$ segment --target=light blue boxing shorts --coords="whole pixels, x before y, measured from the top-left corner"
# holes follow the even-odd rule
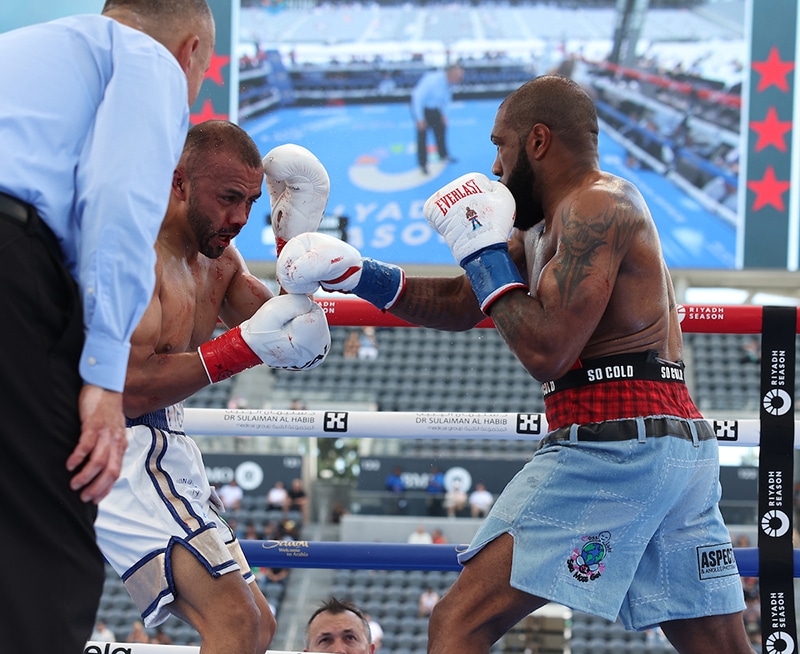
[[[667,417],[651,417],[575,425],[551,432],[541,442],[531,461],[509,482],[459,561],[465,564],[490,541],[507,532],[514,538],[511,586],[533,595],[611,620],[619,617],[627,629],[644,630],[665,621],[734,613],[744,609],[743,593],[730,537],[717,506],[722,491],[718,480],[718,442],[706,421]]]
[[[100,502],[95,527],[98,545],[107,560],[122,578],[129,593],[139,609],[146,627],[154,627],[164,622],[169,615],[169,605],[175,598],[176,593],[169,560],[174,546],[182,546],[195,556],[214,577],[233,572],[239,573],[251,584],[255,579],[235,535],[218,513],[224,507],[208,481],[200,452],[195,442],[182,432],[182,405],[177,405],[128,422],[128,443],[120,476],[108,496]]]

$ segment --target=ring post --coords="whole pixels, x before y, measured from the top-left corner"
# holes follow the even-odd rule
[[[772,643],[775,648],[771,651],[794,652],[797,642],[793,574],[793,468],[794,444],[795,348],[797,309],[793,307],[763,307],[761,361],[761,398],[760,415],[761,431],[759,465],[759,524],[758,541],[761,607],[761,629],[764,643]],[[783,647],[775,646],[780,641]]]

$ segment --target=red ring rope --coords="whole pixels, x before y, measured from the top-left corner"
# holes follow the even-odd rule
[[[762,306],[720,305],[679,305],[678,309],[682,331],[689,333],[761,334],[762,326]],[[347,298],[333,296],[314,298],[325,310],[330,326],[359,326],[366,325],[378,327],[411,327],[415,326],[387,312],[383,312],[368,302],[355,297]],[[476,326],[480,328],[490,328],[494,325],[489,317]],[[798,312],[797,332],[800,333],[800,312]]]

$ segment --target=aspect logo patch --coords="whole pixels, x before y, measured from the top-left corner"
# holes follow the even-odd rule
[[[699,579],[703,580],[712,579],[727,576],[738,575],[738,571],[735,560],[733,548],[730,542],[721,544],[705,546],[697,548]]]

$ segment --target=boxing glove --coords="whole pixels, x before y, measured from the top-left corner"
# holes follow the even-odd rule
[[[201,345],[198,351],[210,382],[215,383],[228,378],[237,373],[262,363],[274,368],[294,370],[306,370],[314,368],[324,360],[330,348],[331,340],[327,320],[321,307],[305,295],[281,295],[270,299],[249,319],[218,337]]]
[[[328,235],[314,232],[296,236],[287,242],[278,258],[276,270],[277,279],[282,288],[290,293],[312,294],[321,286],[324,290],[354,293],[383,310],[391,308],[399,298],[405,286],[405,274],[401,267],[362,257],[357,249],[347,243]]]
[[[528,288],[508,253],[507,241],[514,223],[515,211],[515,201],[510,191],[501,182],[489,180],[485,175],[478,173],[468,173],[448,184],[428,198],[423,207],[423,214],[430,225],[444,238],[456,259],[467,274],[482,310],[486,313],[493,302],[503,294],[515,288]]]
[[[293,144],[285,144],[274,148],[263,158],[262,163],[271,204],[271,222],[276,241],[277,252],[280,253],[286,241],[300,233],[316,231],[319,227],[328,201],[330,186],[329,176],[321,162],[306,148]]]

